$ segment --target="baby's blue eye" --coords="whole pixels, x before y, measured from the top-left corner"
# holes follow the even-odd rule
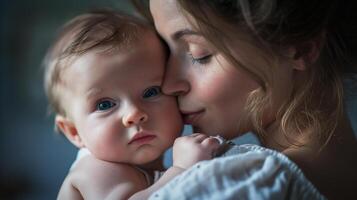
[[[104,100],[99,102],[98,102],[96,106],[96,110],[103,111],[107,110],[115,106],[117,104],[109,100]]]
[[[143,96],[144,99],[148,98],[152,98],[157,96],[161,94],[161,90],[159,86],[154,86],[149,88],[148,88],[144,91]]]

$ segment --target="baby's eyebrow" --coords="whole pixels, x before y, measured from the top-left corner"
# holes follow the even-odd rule
[[[91,88],[86,92],[85,97],[88,99],[90,99],[98,95],[103,92],[103,89],[99,88]]]

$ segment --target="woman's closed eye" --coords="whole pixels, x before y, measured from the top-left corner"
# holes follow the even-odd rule
[[[186,51],[188,56],[193,64],[198,64],[202,65],[207,64],[210,62],[213,55],[212,49],[208,47],[208,46],[205,41],[204,42],[200,36],[200,39],[195,40],[195,42],[188,42],[187,48]]]
[[[154,87],[150,87],[146,89],[143,93],[142,97],[144,98],[142,99],[151,99],[159,96],[163,93],[161,93],[161,89],[160,86],[152,86]]]
[[[189,54],[190,58],[191,58],[192,64],[196,64],[197,63],[202,65],[205,64],[209,63],[209,62],[212,57],[212,55],[210,54],[203,56],[199,57],[195,57],[191,54]]]
[[[105,111],[110,109],[116,106],[116,103],[112,100],[108,99],[105,99],[103,100],[98,101],[97,105],[96,103],[96,110],[99,111]]]

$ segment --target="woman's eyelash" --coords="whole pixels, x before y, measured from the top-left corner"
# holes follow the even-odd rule
[[[201,64],[205,64],[209,62],[212,56],[213,55],[209,54],[205,56],[197,58],[196,58],[191,54],[189,54],[190,58],[191,58],[192,64],[196,64],[197,63]]]

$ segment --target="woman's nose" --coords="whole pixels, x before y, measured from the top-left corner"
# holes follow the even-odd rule
[[[127,113],[123,118],[122,120],[125,127],[129,127],[134,125],[138,125],[147,121],[148,117],[148,115],[142,110],[136,107],[131,107],[133,108],[128,109]]]
[[[187,71],[186,72],[187,68],[182,66],[181,67],[182,63],[180,63],[179,59],[174,56],[170,55],[169,59],[168,59],[163,83],[162,88],[163,93],[169,95],[180,96],[186,94],[190,89],[190,84],[186,75]]]

